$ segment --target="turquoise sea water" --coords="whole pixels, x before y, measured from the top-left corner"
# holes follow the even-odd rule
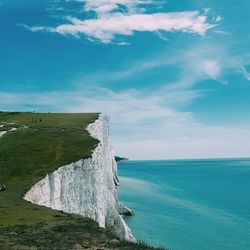
[[[127,218],[126,221],[132,230],[135,237],[148,243],[157,246],[166,246],[174,250],[209,250],[213,249],[218,250],[250,250],[250,159],[221,159],[217,160],[182,160],[160,161],[131,161],[127,163],[120,163],[118,167],[121,183],[119,194],[120,198],[126,205],[134,210],[135,216]]]

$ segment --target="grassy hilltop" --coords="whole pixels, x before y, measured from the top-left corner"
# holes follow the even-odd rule
[[[70,215],[44,207],[38,206],[30,203],[22,199],[23,195],[30,189],[32,185],[45,177],[46,173],[52,172],[61,166],[78,160],[84,158],[89,158],[98,141],[90,136],[85,129],[88,124],[93,122],[98,118],[98,114],[48,114],[9,112],[0,112],[0,131],[12,130],[0,138],[0,184],[5,184],[7,188],[5,192],[0,192],[0,250],[11,249],[80,249],[154,249],[141,244],[136,244],[124,242],[117,242],[115,236],[110,232],[98,227],[98,224],[89,219],[74,215]],[[17,131],[12,129],[17,127]]]

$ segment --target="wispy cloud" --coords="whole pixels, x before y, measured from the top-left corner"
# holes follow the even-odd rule
[[[139,91],[131,90],[120,92],[115,92],[109,89],[97,87],[94,87],[83,90],[78,89],[69,92],[65,91],[57,92],[33,93],[10,93],[0,92],[0,96],[1,102],[0,109],[4,109],[12,106],[12,110],[18,107],[28,110],[30,109],[29,103],[31,99],[35,101],[32,102],[33,107],[39,110],[47,110],[63,112],[104,112],[114,117],[116,123],[131,124],[135,125],[148,123],[149,119],[152,122],[166,119],[173,120],[182,120],[184,116],[189,119],[189,113],[182,113],[169,108],[170,105],[176,103],[182,103],[198,97],[201,94],[200,91],[190,90],[179,90],[167,91],[163,89],[159,89],[152,93],[147,93]],[[158,95],[161,91],[165,95]]]
[[[148,95],[135,91],[115,92],[107,89],[97,88],[81,91],[78,90],[65,92],[27,93],[8,93],[0,92],[0,98],[1,100],[0,109],[27,110],[69,112],[103,112],[111,116],[111,133],[115,148],[118,154],[125,155],[131,158],[138,159],[183,158],[221,157],[244,156],[249,156],[250,144],[248,139],[250,135],[249,129],[245,128],[208,125],[197,121],[196,117],[190,112],[183,112],[171,107],[174,102],[184,103],[199,97],[201,93],[189,90],[184,91],[176,90],[171,93],[167,92],[160,96],[155,93]],[[165,90],[160,89],[156,91],[161,92]],[[30,100],[32,100],[32,106],[30,106]]]
[[[83,10],[86,12],[94,12],[95,14],[94,18],[81,19],[71,16],[64,17],[66,22],[57,26],[30,26],[24,25],[24,27],[34,32],[40,31],[44,31],[61,34],[62,35],[70,35],[79,38],[82,34],[92,41],[99,41],[106,44],[114,42],[118,36],[131,36],[136,32],[158,32],[162,31],[167,32],[180,32],[197,34],[202,36],[219,22],[215,18],[212,24],[208,22],[208,11],[202,14],[198,11],[173,12],[169,13],[165,12],[157,13],[146,13],[145,5],[155,4],[155,1],[147,0],[137,0],[139,1],[123,0],[75,0],[83,4]],[[163,37],[161,33],[160,37]],[[120,44],[124,44],[122,41]]]
[[[148,135],[162,134],[161,138],[137,139],[134,140],[130,138],[127,140],[120,139],[115,140],[115,148],[118,154],[125,155],[134,159],[182,159],[215,158],[249,157],[250,143],[249,141],[250,133],[248,129],[231,126],[215,126],[203,124],[195,125],[172,129],[162,125],[151,130],[142,130]],[[168,136],[169,133],[172,136]]]
[[[144,79],[148,90],[152,85],[155,89],[155,85],[162,86],[168,90],[175,88],[184,89],[191,88],[205,80],[212,80],[224,84],[228,83],[228,77],[232,74],[236,74],[243,75],[246,79],[250,76],[245,67],[249,62],[248,58],[242,61],[242,55],[232,55],[228,49],[223,44],[200,41],[192,44],[184,49],[180,49],[162,50],[160,54],[150,55],[150,57],[142,60],[135,60],[126,64],[123,62],[123,67],[110,71],[96,71],[92,74],[85,74],[82,78],[75,80],[80,82],[90,82],[99,85],[116,83],[116,87],[122,80],[123,88],[127,88],[123,80],[132,82],[136,79],[140,79],[145,77],[145,73],[151,72],[156,74],[154,80]],[[169,68],[173,68],[177,71],[174,82],[166,77],[157,77],[157,73],[159,70],[168,72]]]
[[[201,66],[204,71],[207,75],[213,79],[218,79],[219,75],[220,77],[221,71],[220,65],[217,61],[211,60],[206,60],[204,61],[203,61]]]
[[[91,11],[95,12],[97,15],[101,15],[114,11],[119,11],[121,5],[127,9],[123,9],[124,12],[135,13],[141,12],[145,10],[144,9],[139,7],[141,5],[164,5],[164,1],[158,0],[159,1],[151,0],[67,0],[69,1],[73,1],[80,2],[84,4],[84,11],[88,12]]]
[[[249,81],[250,81],[250,73],[246,70],[245,66],[242,65],[241,68],[243,76]]]
[[[0,109],[49,111],[64,112],[102,112],[111,116],[111,134],[117,153],[136,159],[187,158],[226,157],[238,157],[249,156],[250,148],[250,133],[248,128],[238,126],[210,125],[200,121],[195,114],[184,108],[191,102],[203,96],[205,92],[193,88],[203,80],[210,79],[223,83],[227,77],[232,71],[247,75],[247,71],[242,65],[247,63],[247,59],[243,60],[229,55],[225,48],[211,44],[193,44],[193,45],[178,53],[164,55],[164,53],[144,61],[137,61],[117,71],[96,72],[92,75],[71,82],[74,87],[69,91],[48,92],[40,93],[0,93]],[[112,81],[117,82],[122,79],[130,79],[134,76],[159,68],[173,66],[180,68],[179,77],[176,82],[166,82],[149,90],[141,88],[136,90],[128,87],[121,91],[115,91],[108,88],[98,87],[101,80],[108,82]],[[153,85],[148,83],[148,87]]]

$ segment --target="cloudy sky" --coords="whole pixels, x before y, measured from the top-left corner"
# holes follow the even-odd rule
[[[250,27],[249,16],[250,4],[249,0],[202,0],[45,0],[41,1],[27,0],[0,0],[0,110],[54,112],[103,112],[111,117],[111,136],[114,147],[118,155],[126,156],[132,159],[162,159],[228,157],[250,157]]]

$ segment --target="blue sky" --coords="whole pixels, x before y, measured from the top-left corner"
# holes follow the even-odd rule
[[[48,0],[41,1],[24,0],[0,0],[0,110],[38,111],[43,112],[103,112],[111,117],[111,137],[116,153],[136,159],[199,158],[222,157],[237,157],[250,156],[250,97],[250,26],[249,17],[250,3],[246,0],[239,1],[215,0],[206,1],[190,0],[175,1],[149,0]]]

